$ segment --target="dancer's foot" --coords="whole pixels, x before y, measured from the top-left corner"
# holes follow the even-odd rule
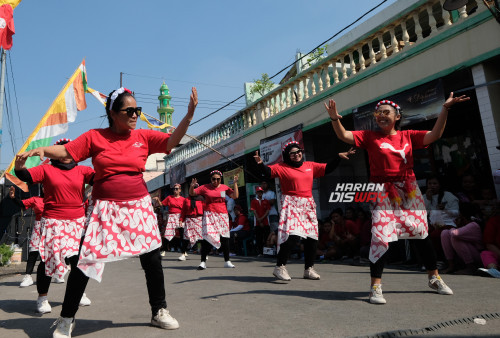
[[[33,285],[33,280],[31,276],[32,275],[26,274],[23,278],[22,282],[20,283],[20,287],[27,287]]]
[[[206,264],[205,262],[201,262],[199,266],[198,265],[197,270],[205,270],[206,268]]]
[[[37,312],[42,314],[51,312],[51,307],[48,301],[47,296],[42,296],[37,298]]]
[[[177,258],[179,259],[177,260],[181,261],[185,261],[186,260],[186,256],[187,255],[183,254]]]
[[[371,288],[369,298],[370,303],[375,304],[386,304],[386,301],[383,295],[381,285],[379,284],[373,284]]]
[[[273,275],[280,280],[289,281],[291,280],[291,278],[288,273],[286,268],[283,264],[283,266],[276,266],[273,272]]]
[[[79,303],[79,306],[90,306],[91,302],[91,300],[87,297],[85,293],[84,293]]]
[[[306,279],[318,280],[320,279],[320,275],[315,271],[313,267],[309,267],[308,269],[304,270],[304,273],[303,278]]]
[[[231,261],[226,261],[224,265],[224,268],[235,268],[235,265],[232,264]]]
[[[71,334],[75,326],[75,321],[74,317],[70,318],[59,317],[52,325],[51,327],[55,326],[57,325],[56,329],[53,334],[53,338],[71,338]]]
[[[154,326],[160,327],[164,329],[178,329],[179,327],[177,320],[170,315],[168,310],[164,308],[163,308],[158,311],[158,313],[151,319],[151,324]]]
[[[453,291],[449,288],[441,278],[440,276],[432,276],[429,280],[428,285],[430,288],[434,290],[440,294],[447,295],[453,295]]]

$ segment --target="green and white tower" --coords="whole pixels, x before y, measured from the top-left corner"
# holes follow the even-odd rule
[[[158,96],[159,101],[160,105],[158,106],[157,111],[160,117],[160,120],[164,123],[168,123],[169,125],[173,125],[172,119],[172,115],[174,108],[170,106],[171,97],[169,94],[169,89],[167,85],[166,85],[164,81],[160,88],[160,96]],[[162,132],[167,132],[167,128],[163,128],[165,129],[161,129]]]

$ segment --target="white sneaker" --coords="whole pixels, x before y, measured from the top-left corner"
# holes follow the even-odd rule
[[[185,261],[186,260],[186,256],[183,254],[177,258],[179,259],[177,260],[181,261]]]
[[[74,328],[76,323],[74,318],[69,318],[59,317],[52,325],[51,327],[58,325],[53,333],[53,338],[71,338],[71,333]]]
[[[371,288],[369,298],[370,303],[375,304],[386,304],[386,301],[383,295],[381,285],[379,284],[373,284]]]
[[[206,264],[205,262],[201,262],[199,266],[198,265],[197,270],[205,270],[206,268]]]
[[[65,283],[64,277],[62,278],[53,277],[53,278],[52,282],[55,283],[60,284]]]
[[[160,327],[164,329],[178,329],[179,327],[177,320],[170,315],[168,310],[164,308],[163,308],[158,311],[157,315],[152,318],[151,323],[154,326]]]
[[[22,282],[20,283],[20,287],[27,287],[33,285],[33,280],[31,276],[32,275],[26,274],[23,278]]]
[[[304,270],[304,274],[303,277],[305,279],[318,280],[320,279],[320,275],[315,271],[313,267],[309,267],[308,269]]]
[[[273,272],[273,275],[280,280],[289,281],[291,280],[291,278],[288,273],[286,268],[283,264],[283,266],[275,266],[275,268]]]
[[[235,268],[235,265],[232,264],[231,261],[226,261],[224,265],[224,268]]]
[[[453,291],[449,288],[441,278],[440,276],[432,276],[430,280],[429,278],[428,286],[432,289],[443,295],[453,295]]]
[[[166,254],[166,252],[165,251],[161,251],[160,254],[163,258]]]
[[[87,297],[85,293],[82,296],[82,297],[79,303],[79,306],[90,306],[91,302],[91,300]]]
[[[187,258],[188,256],[187,252],[183,254],[185,255],[184,256]]]
[[[41,296],[43,297],[38,297],[37,302],[37,312],[42,314],[51,312],[51,307],[48,301],[47,296]]]

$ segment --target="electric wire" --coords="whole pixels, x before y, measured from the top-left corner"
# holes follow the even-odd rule
[[[24,139],[23,130],[20,117],[20,112],[18,103],[17,92],[15,82],[15,78],[13,73],[12,60],[11,53],[9,49],[8,54],[8,58],[10,66],[11,75],[14,93],[15,100],[17,113],[20,130],[21,135],[22,139]]]

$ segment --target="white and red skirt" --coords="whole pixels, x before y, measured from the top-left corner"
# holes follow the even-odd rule
[[[401,239],[423,239],[427,237],[428,233],[427,213],[422,195],[414,177],[405,181],[385,183],[382,194],[387,197],[371,202],[372,224],[371,232],[372,236],[369,257],[370,261],[374,263],[388,250],[389,243]]]
[[[35,219],[35,221],[29,244],[29,251],[39,251],[39,245],[41,237],[42,232],[41,227],[41,221],[36,221]]]
[[[178,228],[183,228],[183,225],[181,221],[180,223],[180,218],[181,214],[168,214],[168,217],[167,222],[163,236],[165,238],[169,241],[175,236],[175,230]]]
[[[203,217],[201,216],[197,216],[199,217],[186,217],[185,221],[184,234],[184,239],[189,240],[189,241],[192,247],[198,240],[203,240],[202,233],[202,221]]]
[[[41,259],[45,264],[45,274],[50,277],[54,276],[62,279],[67,270],[65,259],[73,256],[78,255],[81,237],[85,226],[85,217],[68,220],[60,220],[42,217],[40,222],[42,231],[38,249],[40,253]]]
[[[78,266],[86,276],[101,282],[105,262],[117,261],[149,252],[161,247],[161,237],[158,229],[156,216],[153,209],[150,196],[146,196],[138,200],[119,202],[96,199],[88,222],[79,259]]]
[[[282,206],[280,214],[280,220],[278,228],[277,252],[279,252],[280,246],[282,244],[287,240],[290,235],[300,236],[302,238],[310,238],[318,240],[318,224],[316,212],[316,205],[313,197],[303,197],[287,195],[282,195],[281,202]]]
[[[202,221],[202,238],[218,249],[221,245],[220,241],[220,237],[230,238],[229,227],[229,217],[227,213],[220,213],[208,211],[204,211]]]

